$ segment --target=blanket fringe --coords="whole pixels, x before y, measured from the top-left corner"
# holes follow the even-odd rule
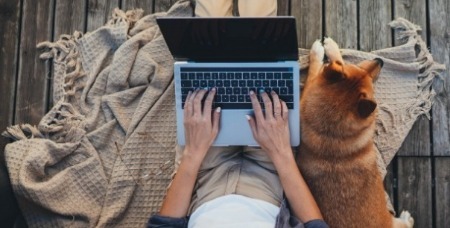
[[[419,116],[425,114],[429,120],[431,118],[429,111],[433,103],[436,93],[432,87],[432,85],[436,77],[441,80],[443,80],[439,73],[445,70],[445,65],[436,63],[433,58],[425,43],[420,36],[422,30],[420,26],[416,25],[401,17],[389,23],[390,26],[398,31],[396,39],[402,42],[414,42],[416,46],[416,54],[420,67],[418,78],[418,87],[417,102],[407,111],[413,121]]]

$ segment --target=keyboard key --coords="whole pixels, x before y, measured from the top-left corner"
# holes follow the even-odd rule
[[[226,94],[230,95],[231,93],[232,95],[233,90],[232,92],[232,88],[226,88]]]
[[[237,95],[230,95],[230,102],[237,102]]]
[[[210,88],[215,87],[215,81],[213,80],[208,80],[208,87],[212,87]]]
[[[233,88],[233,94],[238,95],[240,94],[241,90],[241,88]]]
[[[293,81],[291,80],[286,80],[286,85],[287,87],[291,86],[292,88],[293,85]]]
[[[211,74],[209,73],[204,73],[204,79],[207,80],[211,79]]]
[[[187,95],[182,95],[182,102],[186,102],[185,101],[187,97]]]
[[[274,75],[273,73],[266,73],[266,79],[273,79]]]
[[[195,89],[196,88],[200,87],[200,81],[199,80],[196,80],[192,81],[192,85]]]
[[[229,102],[229,95],[222,95],[221,100],[222,98],[222,102]],[[217,104],[216,105],[220,107],[222,106],[218,104]]]
[[[260,72],[259,74],[258,72],[258,79],[265,79],[265,73]]]
[[[241,94],[247,95],[249,92],[248,88],[241,88]]]
[[[247,87],[253,87],[254,85],[254,81],[250,80],[248,80],[247,83]]]
[[[252,109],[252,104],[250,103],[220,103],[215,105],[222,108],[223,109]],[[223,100],[222,98],[222,102],[224,102]]]
[[[220,102],[223,101],[221,99],[221,95],[216,95],[214,98],[214,102],[217,102],[215,103]]]
[[[238,95],[238,102],[244,102],[244,95]]]
[[[248,73],[243,73],[243,79],[250,79],[250,74]]]
[[[201,80],[203,79],[203,73],[196,73],[196,79]]]
[[[224,87],[230,87],[230,81],[229,80],[225,80],[224,83]]]
[[[280,89],[278,88],[272,88],[272,89],[275,93],[279,95],[280,93]]]
[[[251,73],[251,79],[257,79],[257,73]]]
[[[186,87],[192,87],[192,82],[188,80],[184,81],[181,81],[181,87],[185,88]]]
[[[269,80],[264,80],[263,79],[262,84],[264,87],[268,87],[269,85]]]
[[[204,88],[207,87],[207,81],[205,80],[201,80],[200,83],[200,87]]]
[[[249,95],[245,95],[245,101],[247,102],[251,102],[250,96]]]
[[[244,80],[239,80],[239,87],[245,87],[246,85],[246,81]]]
[[[293,73],[282,73],[282,79],[293,79]]]
[[[238,80],[232,80],[231,83],[232,88],[233,87],[237,87],[238,85]]]
[[[212,73],[212,79],[218,79],[219,78],[218,73]]]
[[[284,95],[288,94],[288,91],[286,87],[282,87],[281,89],[280,87],[280,95]]]
[[[286,96],[284,95],[280,95],[279,98],[285,102],[293,102],[293,96],[291,95]]]
[[[194,80],[195,78],[195,73],[189,73],[189,78],[190,80]]]
[[[277,80],[270,80],[270,86],[273,87],[277,87]]]
[[[235,79],[242,79],[242,73],[235,73]]]
[[[294,104],[292,103],[286,103],[286,104],[288,108],[289,109],[293,109],[294,108]]]
[[[281,79],[281,73],[274,73],[274,79]]]
[[[188,79],[188,74],[186,73],[181,73],[181,79],[184,80]]]
[[[286,84],[287,83],[283,80],[278,80],[278,86],[280,87],[284,87]]]
[[[214,83],[216,83],[216,87],[223,87],[223,81],[219,80],[218,80]]]
[[[227,79],[234,79],[234,73],[227,73]]]
[[[182,95],[187,95],[189,92],[190,91],[192,90],[189,88],[183,88],[181,89]]]
[[[261,85],[261,80],[255,80],[255,85],[256,87],[260,87],[262,84]]]
[[[272,89],[270,88],[266,88],[268,87],[264,88],[264,91],[269,94],[271,93]]]
[[[292,94],[290,95],[294,94],[292,85],[291,87],[288,87],[288,94]]]
[[[224,72],[220,73],[219,74],[219,79],[226,79],[226,73],[222,73]]]
[[[218,88],[217,91],[218,93],[217,94],[221,95],[225,94],[225,88],[221,87],[222,88]]]

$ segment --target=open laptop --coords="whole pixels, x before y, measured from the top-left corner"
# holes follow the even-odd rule
[[[183,108],[185,99],[189,91],[199,88],[211,88],[216,87],[217,91],[213,108],[218,106],[222,108],[220,131],[213,145],[220,146],[240,145],[257,146],[245,115],[254,113],[248,94],[250,90],[254,90],[258,95],[261,90],[269,91],[274,90],[286,102],[289,109],[290,140],[292,146],[298,146],[300,142],[300,123],[299,100],[300,96],[299,79],[298,53],[295,18],[291,17],[271,17],[251,18],[237,17],[215,18],[184,18],[160,17],[157,21],[167,44],[176,61],[174,67],[178,144],[185,145],[183,118]]]

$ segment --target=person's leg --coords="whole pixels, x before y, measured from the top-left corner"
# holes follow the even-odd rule
[[[200,17],[219,17],[232,16],[232,1],[234,0],[196,0],[195,12],[195,16]]]
[[[242,155],[243,160],[238,183],[236,187],[236,194],[243,195],[252,198],[263,200],[278,206],[280,206],[283,196],[283,189],[279,177],[273,164],[266,152],[259,147],[244,147]]]
[[[245,17],[270,16],[276,16],[277,14],[277,0],[238,0],[238,7],[239,15]]]

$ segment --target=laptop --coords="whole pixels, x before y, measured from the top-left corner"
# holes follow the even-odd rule
[[[298,146],[300,142],[300,120],[299,101],[300,97],[299,78],[298,51],[295,18],[288,17],[260,17],[256,18],[240,17],[206,18],[191,17],[187,18],[161,17],[157,18],[157,22],[169,49],[175,60],[174,70],[177,128],[177,139],[179,145],[185,145],[185,140],[183,120],[183,107],[188,92],[200,88],[217,88],[213,109],[219,106],[222,110],[220,128],[218,135],[212,146],[258,146],[245,115],[254,115],[248,92],[252,90],[256,92],[263,90],[267,92],[274,90],[287,104],[289,112],[290,141],[292,146]],[[261,104],[263,104],[260,96],[258,95]]]

